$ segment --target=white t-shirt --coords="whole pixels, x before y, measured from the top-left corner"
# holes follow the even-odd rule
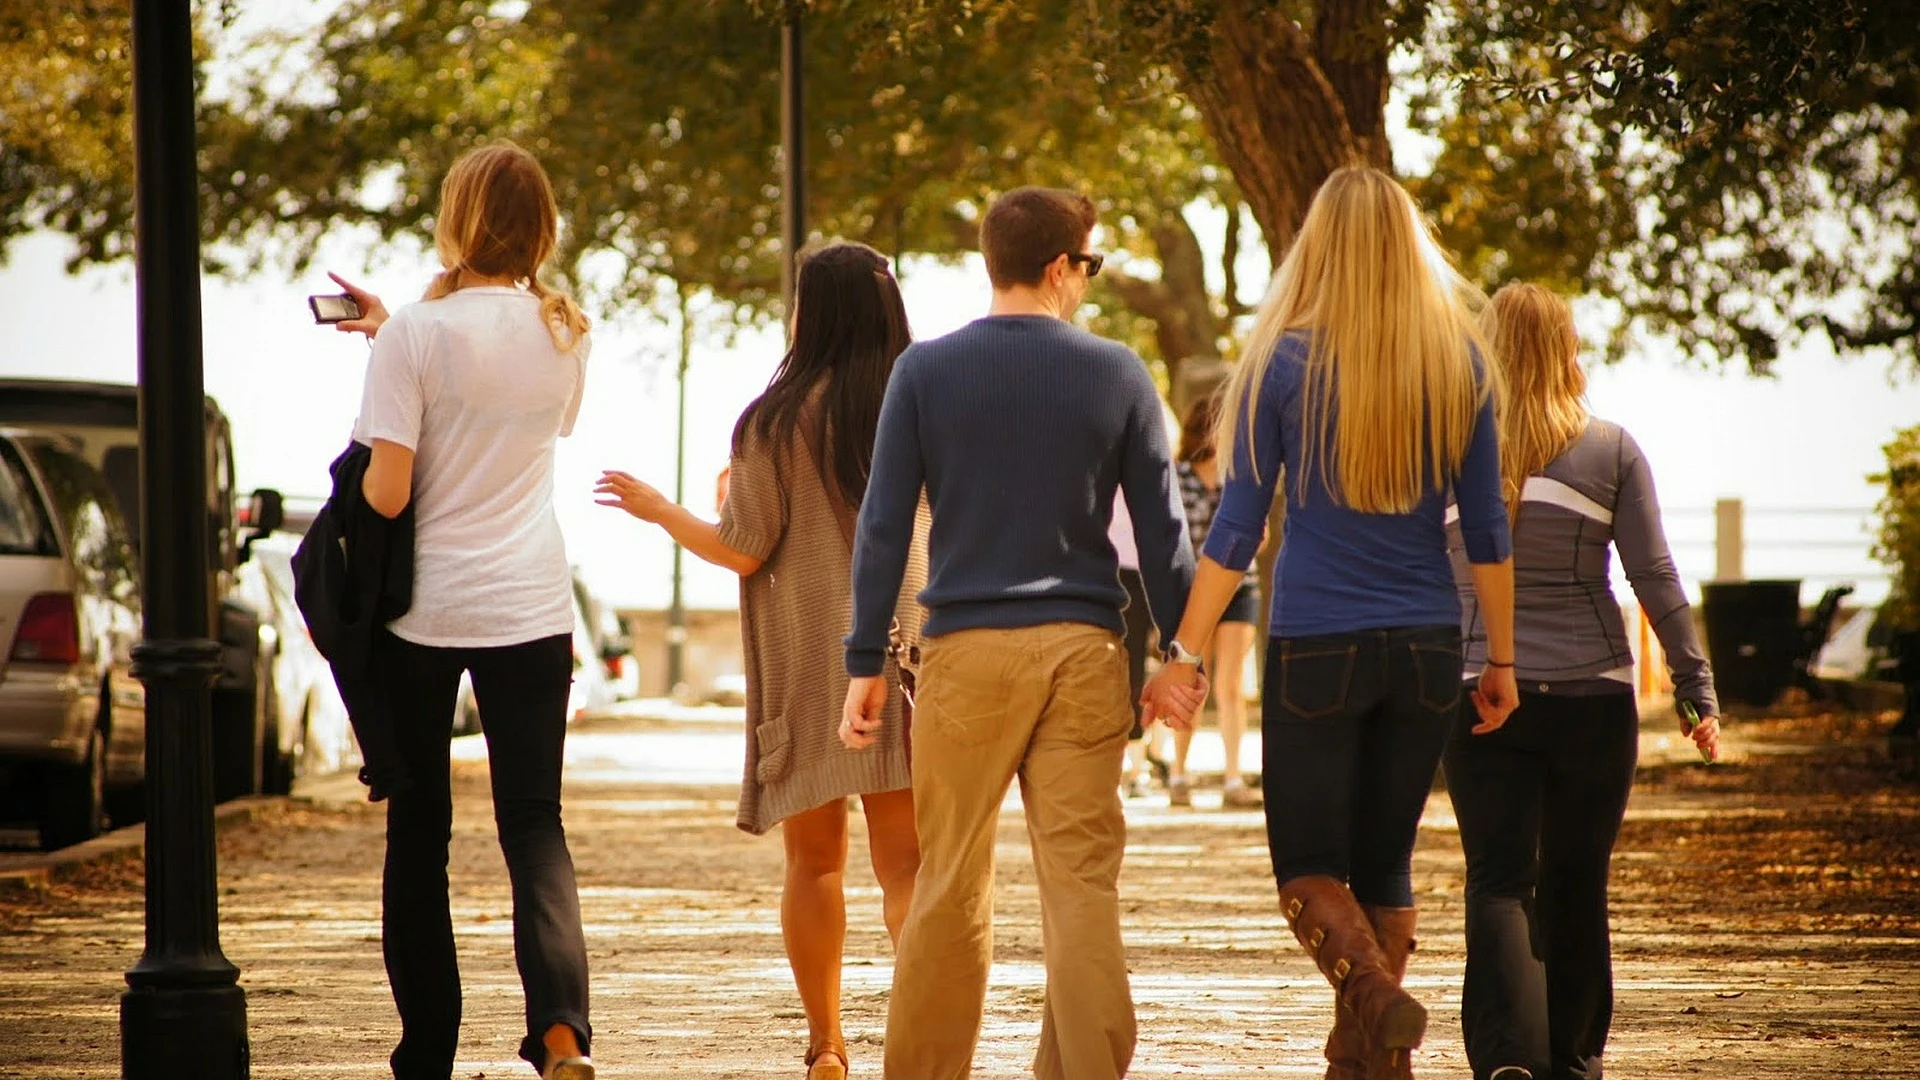
[[[552,502],[555,439],[570,434],[581,403],[589,342],[583,339],[571,354],[559,352],[540,316],[540,300],[523,290],[505,287],[467,287],[441,299],[410,304],[393,313],[374,341],[354,438],[366,444],[381,438],[414,450],[411,503],[417,516],[413,606],[389,627],[396,636],[427,646],[480,647],[510,645],[573,632],[574,621],[570,566]]]

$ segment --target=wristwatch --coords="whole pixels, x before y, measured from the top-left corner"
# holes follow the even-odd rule
[[[1202,657],[1190,651],[1176,639],[1172,639],[1163,651],[1162,658],[1164,663],[1185,664],[1190,664],[1198,668],[1203,668]]]

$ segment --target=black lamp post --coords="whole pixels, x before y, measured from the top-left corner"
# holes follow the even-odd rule
[[[676,285],[680,338],[676,372],[677,408],[674,502],[685,505],[685,474],[687,379],[694,338],[689,299],[684,286]],[[688,636],[683,598],[683,547],[676,542],[672,551],[671,595],[667,632],[668,653],[667,664],[667,688],[670,696],[679,698],[685,678],[685,647]]]
[[[121,1000],[122,1076],[128,1080],[244,1080],[250,1072],[245,993],[237,984],[238,970],[222,953],[218,940],[211,762],[211,688],[219,667],[220,645],[210,637],[205,399],[202,366],[191,0],[134,0],[132,12],[136,167],[136,261],[141,479],[143,639],[133,650],[134,671],[146,686],[147,819],[145,853],[146,943]]]

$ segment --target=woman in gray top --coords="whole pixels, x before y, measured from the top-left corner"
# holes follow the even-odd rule
[[[1638,718],[1627,633],[1610,585],[1610,549],[1617,550],[1633,590],[1666,652],[1678,703],[1690,703],[1703,720],[1690,733],[1704,755],[1717,753],[1717,706],[1709,668],[1666,542],[1649,467],[1633,439],[1617,425],[1589,416],[1571,313],[1563,299],[1538,286],[1516,283],[1498,291],[1481,322],[1508,391],[1500,424],[1504,484],[1514,531],[1516,657],[1521,704],[1502,728],[1482,732],[1473,706],[1463,705],[1443,761],[1467,859],[1467,962],[1461,1022],[1475,1080],[1597,1080],[1613,1007],[1606,890],[1610,856],[1624,813],[1636,763]],[[1485,636],[1456,526],[1450,523],[1470,681],[1486,666]]]

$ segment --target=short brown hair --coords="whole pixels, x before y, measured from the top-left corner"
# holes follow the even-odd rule
[[[1064,253],[1080,253],[1098,218],[1093,203],[1088,197],[1070,190],[1023,186],[996,199],[981,222],[980,243],[991,282],[996,289],[1039,284],[1049,264]]]

